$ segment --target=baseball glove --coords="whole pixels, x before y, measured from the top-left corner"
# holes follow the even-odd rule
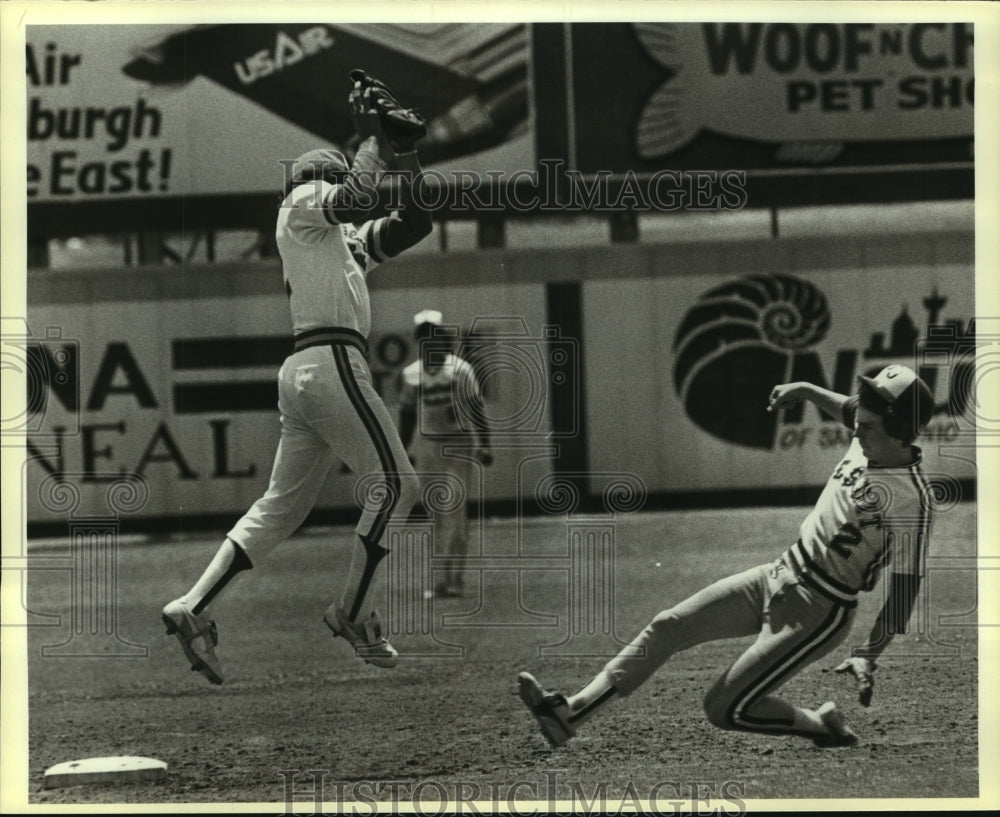
[[[369,75],[362,69],[355,69],[350,72],[350,78],[354,81],[356,89],[362,92],[369,91],[369,103],[378,111],[383,133],[396,153],[408,152],[413,150],[415,143],[427,135],[426,120],[415,109],[402,107],[387,86],[381,81]]]
[[[853,657],[844,661],[833,670],[837,673],[848,673],[854,677],[859,698],[859,703],[865,707],[870,706],[873,694],[874,682],[873,674],[876,668],[875,662],[863,657]]]

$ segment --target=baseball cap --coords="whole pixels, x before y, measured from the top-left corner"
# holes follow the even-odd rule
[[[414,315],[414,325],[419,326],[426,323],[437,325],[441,325],[443,320],[443,316],[441,312],[433,309],[426,309]]]
[[[290,182],[294,185],[308,181],[312,181],[318,178],[329,177],[334,173],[341,173],[350,169],[345,155],[338,150],[330,148],[321,148],[309,151],[298,157],[293,164]]]
[[[880,371],[875,377],[859,376],[859,380],[885,401],[887,407],[886,413],[909,423],[915,434],[919,434],[932,417],[934,409],[934,398],[928,386],[913,370],[906,366],[898,364],[891,364]]]

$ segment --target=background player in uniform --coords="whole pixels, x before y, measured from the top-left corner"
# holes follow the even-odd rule
[[[489,434],[485,419],[482,391],[472,366],[454,353],[451,339],[438,330],[444,317],[438,310],[424,310],[414,316],[415,334],[419,351],[418,358],[402,371],[400,427],[400,436],[410,452],[417,469],[431,481],[436,473],[450,476],[468,491],[474,473],[472,457],[488,467],[492,462]],[[463,595],[465,563],[468,555],[470,537],[467,503],[463,502],[452,512],[435,514],[434,551],[448,556],[443,579],[436,584],[435,594],[441,597],[459,597]],[[450,444],[457,448],[446,456],[443,447]],[[472,451],[461,451],[472,443]],[[472,426],[464,427],[463,421]]]
[[[358,477],[377,474],[378,486],[369,492],[356,531],[356,545],[339,600],[332,603],[323,618],[334,634],[350,641],[359,657],[377,666],[390,667],[397,662],[397,651],[383,638],[374,602],[373,580],[387,551],[381,540],[388,524],[405,518],[419,495],[419,484],[388,411],[374,388],[365,355],[371,320],[366,277],[374,267],[417,243],[432,231],[430,213],[414,204],[413,187],[423,182],[411,131],[395,134],[383,120],[390,105],[399,105],[376,80],[351,72],[356,81],[349,99],[360,142],[352,165],[336,150],[322,149],[309,152],[296,160],[278,213],[276,235],[294,330],[294,351],[283,363],[278,376],[281,432],[268,489],[228,533],[215,558],[187,594],[167,604],[162,614],[168,633],[176,634],[191,665],[216,685],[224,680],[214,649],[217,642],[216,628],[205,609],[238,573],[250,569],[303,523],[336,457],[346,463]],[[410,173],[401,175],[401,209],[385,217],[372,218],[377,182],[391,166]]]
[[[905,631],[921,580],[930,526],[930,495],[920,467],[921,451],[912,442],[933,413],[933,398],[927,386],[907,367],[892,364],[872,379],[861,377],[857,395],[850,398],[801,381],[777,386],[770,395],[769,412],[807,399],[854,430],[854,439],[827,483],[814,509],[801,524],[798,541],[772,564],[759,566],[719,581],[660,614],[586,686],[570,698],[544,689],[528,672],[519,675],[519,692],[553,747],[565,743],[587,719],[615,697],[632,693],[675,653],[704,642],[757,634],[757,640],[717,680],[704,698],[709,721],[720,728],[812,737],[818,745],[850,744],[857,740],[832,701],[814,710],[792,705],[774,692],[808,664],[830,653],[846,638],[852,624],[858,591],[872,591],[884,567],[890,570],[885,603],[867,639],[836,671],[853,673],[862,705],[870,704],[875,661],[895,634]]]

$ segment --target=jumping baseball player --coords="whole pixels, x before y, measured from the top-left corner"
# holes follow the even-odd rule
[[[808,400],[853,428],[853,441],[828,481],[814,509],[800,526],[798,540],[775,561],[721,580],[661,613],[587,685],[570,697],[547,691],[528,672],[519,674],[519,692],[552,746],[564,745],[584,722],[614,699],[632,693],[676,652],[708,641],[754,635],[758,639],[715,681],[703,703],[710,723],[722,729],[808,736],[819,745],[851,745],[858,739],[832,701],[814,710],[796,706],[777,696],[776,691],[804,667],[835,650],[849,634],[859,592],[873,590],[882,572],[889,571],[886,601],[867,638],[836,670],[854,675],[861,705],[870,705],[874,664],[896,633],[904,633],[921,581],[931,521],[929,487],[920,469],[921,450],[912,443],[933,412],[933,398],[927,386],[908,367],[892,364],[873,378],[861,377],[857,394],[851,398],[800,381],[775,387],[770,395],[769,412]]]
[[[453,478],[464,491],[470,486],[473,475],[474,459],[487,466],[492,462],[489,433],[485,420],[482,391],[472,366],[454,353],[450,339],[434,332],[441,325],[443,316],[438,310],[425,310],[414,316],[415,334],[421,355],[402,371],[400,426],[400,436],[410,452],[417,469],[429,481],[440,475]],[[454,511],[434,514],[434,550],[448,557],[443,579],[435,585],[435,594],[440,597],[462,597],[464,588],[464,573],[470,541],[467,503],[462,501]],[[463,420],[468,420],[472,427],[463,427]],[[419,423],[420,433],[413,437]],[[445,451],[450,443],[454,450]],[[463,451],[471,443],[471,450]]]
[[[364,661],[380,667],[393,667],[399,656],[382,636],[378,615],[372,608],[376,571],[387,552],[382,538],[388,524],[405,519],[419,494],[419,484],[390,415],[373,386],[366,358],[366,339],[372,322],[366,276],[378,265],[419,242],[432,231],[430,213],[414,204],[414,187],[422,183],[415,142],[422,134],[422,122],[411,112],[400,108],[384,85],[360,72],[352,72],[355,83],[349,98],[360,144],[351,166],[338,150],[314,149],[295,160],[277,218],[276,235],[294,330],[294,350],[282,365],[278,377],[281,434],[267,491],[230,530],[208,569],[185,595],[167,604],[161,613],[169,634],[176,634],[192,667],[214,684],[222,684],[223,674],[214,649],[218,641],[215,624],[206,609],[236,575],[253,567],[303,523],[336,457],[348,465],[358,477],[377,475],[377,488],[369,491],[356,531],[356,544],[340,598],[325,611],[324,620],[335,636],[344,637]],[[377,185],[391,165],[400,170],[402,208],[385,217],[373,218]]]

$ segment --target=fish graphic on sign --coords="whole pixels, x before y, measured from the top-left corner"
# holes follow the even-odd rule
[[[843,142],[966,138],[974,134],[972,25],[957,23],[922,24],[706,23],[702,24],[636,24],[633,28],[643,49],[653,61],[666,70],[667,78],[650,94],[641,111],[635,133],[637,153],[644,159],[655,159],[679,150],[705,130],[737,138],[790,145],[806,143],[829,160]]]

